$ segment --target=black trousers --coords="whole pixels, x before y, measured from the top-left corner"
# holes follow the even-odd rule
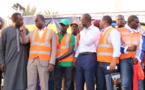
[[[74,73],[73,75],[74,71],[74,68],[72,67],[64,67],[56,65],[55,70],[55,75],[53,76],[55,76],[54,80],[55,78],[54,82],[55,86],[55,90],[61,90],[62,86],[62,79],[64,75],[64,90],[73,90],[73,85],[74,87],[73,81],[73,77]]]

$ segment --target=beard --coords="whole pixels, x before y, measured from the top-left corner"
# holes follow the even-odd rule
[[[86,27],[86,24],[83,24],[83,27]]]
[[[23,25],[21,24],[16,24],[15,27],[17,28],[19,28]]]

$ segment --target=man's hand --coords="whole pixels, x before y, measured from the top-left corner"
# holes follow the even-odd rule
[[[0,66],[0,70],[3,71],[7,70],[6,69],[6,65],[5,64],[1,64]]]
[[[78,58],[74,58],[73,62],[73,66],[76,67],[76,59]]]
[[[26,27],[24,25],[20,27],[20,32],[26,33]]]
[[[58,63],[60,59],[58,58],[56,58],[56,63]]]
[[[109,70],[111,71],[115,70],[116,64],[116,62],[111,62]]]
[[[137,47],[136,45],[131,45],[133,46],[128,47],[127,50],[128,51],[136,51]]]
[[[49,73],[50,72],[54,71],[54,65],[53,64],[49,64],[48,69]]]
[[[133,58],[133,63],[134,65],[138,63],[138,59],[137,58]]]

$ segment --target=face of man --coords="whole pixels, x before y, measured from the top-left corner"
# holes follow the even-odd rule
[[[60,23],[60,28],[61,32],[65,33],[67,31],[68,27],[68,25],[63,25],[65,24]]]
[[[100,29],[104,29],[104,25],[105,21],[102,19],[100,23]]]
[[[81,22],[84,28],[85,27],[87,26],[87,21],[84,16],[82,16],[81,21]]]
[[[74,24],[71,26],[72,32],[72,34],[77,35],[78,31],[78,25]]]
[[[22,26],[23,24],[23,17],[21,15],[17,15],[17,18],[15,22],[14,22],[16,27],[18,28]]]
[[[46,23],[38,16],[36,16],[35,20],[35,24],[37,28],[42,29],[44,27],[44,23]]]
[[[129,23],[129,26],[133,29],[137,29],[139,25],[139,20],[138,19],[134,19],[133,21]]]
[[[3,22],[2,18],[0,18],[0,30],[2,28],[4,23]]]
[[[123,16],[118,16],[116,20],[116,22],[119,28],[120,27],[124,27],[125,23],[125,20]]]
[[[78,26],[79,32],[83,30],[83,25],[81,24]]]

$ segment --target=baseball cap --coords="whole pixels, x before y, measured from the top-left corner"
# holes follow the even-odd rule
[[[69,20],[67,19],[62,19],[60,22],[60,24],[69,25]]]

